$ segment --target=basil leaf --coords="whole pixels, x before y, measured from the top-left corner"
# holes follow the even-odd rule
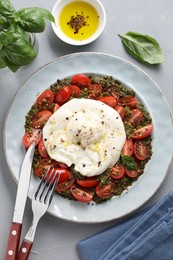
[[[0,55],[0,69],[7,67],[13,71],[14,72],[16,72],[19,68],[20,66],[14,64],[4,56],[3,52],[1,50]]]
[[[25,33],[23,29],[17,26],[13,25],[12,25],[4,32],[0,32],[0,44],[4,45],[11,44],[16,41],[22,37],[23,39],[28,40],[27,34],[29,33]]]
[[[3,45],[5,42],[5,33],[4,32],[0,32],[0,45]]]
[[[4,45],[1,49],[5,57],[6,58],[16,65],[21,66],[27,65],[31,63],[36,56],[37,54],[33,47],[29,41],[22,37],[13,42],[14,43]]]
[[[0,31],[2,31],[8,28],[9,27],[9,23],[7,22],[5,18],[0,15]]]
[[[8,68],[13,72],[16,72],[21,66],[15,64],[10,61],[11,60],[6,59],[6,63]]]
[[[0,42],[2,46],[1,49],[1,54],[6,65],[14,72],[21,66],[24,66],[30,64],[36,56],[37,54],[35,50],[29,40],[29,35],[21,28],[17,26],[11,25],[7,30],[6,32],[1,32],[0,35]]]
[[[128,170],[137,170],[137,166],[135,161],[134,158],[126,155],[122,156],[121,157],[122,165]]]
[[[25,31],[32,32],[37,33],[35,32],[40,32],[44,31],[46,25],[45,20],[46,19],[52,21],[50,22],[54,22],[54,18],[51,13],[47,10],[42,8],[34,7],[32,8],[26,8],[22,9],[16,13],[16,17],[15,20]]]
[[[7,66],[7,64],[6,63],[3,55],[1,51],[0,53],[0,68],[8,67]]]
[[[36,15],[36,12],[38,16],[39,15],[45,19],[46,19],[52,22],[55,22],[53,15],[47,10],[43,8],[35,7],[32,8]]]
[[[13,15],[15,12],[15,10],[9,0],[0,0],[0,14],[5,17],[8,18],[14,17],[13,16]]]
[[[153,38],[151,36],[138,33],[134,32],[128,32],[128,33],[121,35],[123,34],[118,34],[121,39],[124,46],[128,53],[132,55],[135,58],[143,62],[145,62],[151,64],[158,64],[163,62],[164,60],[164,55],[160,47],[158,42]]]

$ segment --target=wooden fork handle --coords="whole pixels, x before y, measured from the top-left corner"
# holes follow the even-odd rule
[[[28,259],[29,254],[33,243],[24,239],[21,245],[17,258],[17,260],[24,260]]]
[[[20,238],[21,231],[22,225],[23,224],[12,222],[11,224],[9,236],[8,241],[6,252],[5,260],[16,260]]]

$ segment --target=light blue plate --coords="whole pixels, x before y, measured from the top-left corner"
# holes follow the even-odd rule
[[[145,105],[152,117],[154,129],[153,136],[153,156],[146,166],[145,173],[130,188],[118,197],[116,197],[105,203],[98,205],[91,203],[90,205],[78,202],[70,201],[55,195],[48,212],[57,217],[67,220],[82,223],[98,223],[120,218],[134,211],[146,202],[159,188],[166,176],[167,170],[172,158],[173,148],[170,144],[170,140],[173,140],[173,131],[171,114],[167,103],[163,95],[158,87],[151,78],[136,66],[129,62],[118,57],[100,53],[76,53],[59,58],[53,61],[36,71],[25,83],[15,96],[6,119],[4,131],[4,147],[7,161],[10,170],[15,180],[18,181],[21,164],[25,154],[25,151],[22,145],[22,138],[24,134],[24,130],[25,116],[35,101],[38,94],[47,88],[58,79],[59,79],[79,73],[94,73],[110,75],[133,88],[136,93]],[[29,193],[29,197],[31,198],[38,184],[38,180],[32,176]]]

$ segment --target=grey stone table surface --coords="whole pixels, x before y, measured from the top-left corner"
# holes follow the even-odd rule
[[[127,0],[100,0],[105,8],[107,16],[107,20],[105,29],[102,35],[94,42],[85,46],[77,47],[65,44],[55,36],[51,27],[50,23],[47,23],[46,29],[42,34],[37,34],[37,38],[39,43],[39,52],[37,57],[33,63],[25,68],[13,73],[7,69],[0,69],[0,169],[0,242],[0,259],[4,259],[9,230],[13,212],[17,186],[12,177],[9,170],[5,159],[3,145],[3,130],[5,118],[11,103],[15,95],[28,77],[40,67],[52,60],[58,57],[72,53],[81,52],[98,52],[105,53],[121,57],[133,63],[143,70],[157,83],[168,102],[171,110],[173,107],[173,28],[173,0]],[[82,239],[104,229],[115,223],[115,221],[97,224],[80,224],[64,221],[47,214],[42,219],[39,224],[34,244],[29,259],[32,260],[45,260],[49,259],[56,260],[60,259],[73,260],[79,259],[76,249],[77,242]],[[164,63],[158,66],[150,66],[139,62],[127,54],[117,34],[132,31],[150,35],[158,40],[165,55],[165,59]],[[143,207],[150,205],[158,201],[167,193],[173,189],[173,165],[171,164],[168,171],[166,179],[156,193]],[[16,9],[32,6],[37,6],[46,8],[51,11],[55,1],[53,0],[46,1],[40,0],[11,0]],[[23,223],[22,236],[24,236],[31,222],[32,218],[31,205],[30,200],[27,200],[26,209]],[[170,145],[173,145],[173,140],[170,140]]]

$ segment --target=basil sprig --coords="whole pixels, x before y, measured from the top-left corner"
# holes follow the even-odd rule
[[[137,170],[137,166],[135,161],[134,158],[126,155],[122,156],[121,157],[121,161],[123,166],[128,170]]]
[[[158,64],[163,62],[164,60],[164,55],[161,48],[160,48],[159,44],[155,39],[148,35],[141,34],[136,32],[129,32],[125,34],[118,34],[121,39],[124,46],[128,53],[132,55],[135,58],[141,61],[141,62],[145,62],[151,64]]]
[[[28,33],[34,33],[43,32],[45,28],[46,24],[45,20],[50,20],[48,21],[54,22],[54,18],[51,13],[47,10],[43,8],[35,7],[28,8],[24,8],[18,11],[16,11],[10,2],[10,0],[0,0],[0,68],[8,67],[14,72],[18,70],[22,66],[30,64],[35,58],[37,54],[34,48],[30,42]]]

